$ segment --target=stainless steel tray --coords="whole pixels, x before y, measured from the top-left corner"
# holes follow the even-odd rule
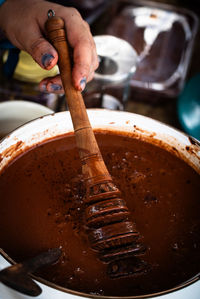
[[[138,54],[137,69],[130,82],[132,89],[136,88],[163,93],[170,97],[174,97],[179,94],[183,86],[189,65],[195,38],[198,27],[198,18],[194,13],[186,9],[160,3],[147,1],[127,0],[114,1],[112,7],[109,12],[109,21],[104,28],[101,29],[101,34],[110,34],[127,40],[134,48]]]

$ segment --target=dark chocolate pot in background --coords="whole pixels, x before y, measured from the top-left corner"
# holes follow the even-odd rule
[[[84,227],[84,203],[83,199],[84,191],[83,187],[80,161],[73,136],[69,135],[38,146],[15,160],[0,176],[0,228],[0,246],[17,262],[33,256],[46,249],[61,246],[63,253],[59,263],[37,274],[40,276],[59,285],[75,290],[93,294],[125,296],[148,294],[165,290],[178,285],[191,278],[199,272],[200,258],[200,224],[199,213],[200,209],[199,192],[200,177],[195,171],[182,161],[163,149],[141,141],[114,133],[98,133],[96,136],[105,162],[114,182],[120,189],[138,229],[142,233],[144,243],[149,245],[143,258],[150,266],[148,271],[128,277],[112,279],[106,275],[106,264],[98,259],[95,251],[91,249]]]

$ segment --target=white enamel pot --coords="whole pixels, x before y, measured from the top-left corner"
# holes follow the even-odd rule
[[[131,134],[136,137],[158,145],[180,156],[192,167],[200,174],[200,143],[196,140],[177,130],[152,119],[136,114],[125,112],[106,110],[88,110],[88,115],[94,130],[105,130],[121,132],[125,134]],[[0,172],[16,157],[29,147],[57,136],[61,136],[66,133],[73,131],[72,123],[69,112],[61,112],[55,114],[49,115],[30,122],[14,131],[10,135],[3,139],[0,145],[0,155],[2,159],[0,163]],[[200,282],[199,275],[177,287],[160,293],[152,294],[145,296],[137,296],[127,297],[132,299],[147,298],[168,299],[200,299]],[[36,282],[42,287],[42,294],[37,297],[39,299],[63,299],[72,298],[72,299],[84,297],[89,298],[123,298],[121,297],[104,297],[75,292],[62,288],[42,280]],[[23,299],[32,297],[23,295],[7,287],[0,283],[0,299]],[[4,252],[1,250],[0,261],[0,270],[9,265],[10,261]]]

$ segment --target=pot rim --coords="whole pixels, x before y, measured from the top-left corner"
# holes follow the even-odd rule
[[[87,109],[88,116],[90,120],[94,132],[102,131],[109,131],[113,133],[117,133],[140,139],[158,146],[168,151],[182,159],[200,174],[200,141],[173,127],[148,117],[133,113],[128,112],[103,109]],[[60,137],[73,132],[73,127],[69,111],[65,111],[46,115],[26,123],[15,130],[5,137],[0,142],[0,172],[15,158],[30,148],[43,142],[48,141],[56,137]],[[30,131],[32,132],[30,137]]]
[[[157,145],[164,148],[185,161],[200,174],[200,142],[194,138],[189,136],[181,131],[148,117],[128,112],[105,110],[107,109],[88,109],[87,112],[95,133],[100,130],[102,132],[107,131],[118,134],[121,133],[128,136],[137,138]],[[38,118],[23,125],[4,138],[0,143],[0,158],[3,157],[0,161],[0,173],[4,170],[10,162],[14,161],[18,156],[34,147],[42,142],[61,137],[65,135],[73,132],[72,124],[69,112],[64,112],[55,113]],[[66,288],[50,282],[42,278],[32,275],[35,280],[47,286],[63,292],[78,296],[89,298],[102,298],[116,299],[127,298],[136,299],[156,297],[169,294],[182,289],[195,283],[200,279],[200,272],[190,279],[175,287],[161,292],[144,295],[119,297],[120,296],[104,296],[84,293],[72,290]],[[12,264],[16,263],[0,248],[0,253],[6,260]],[[27,130],[28,132],[29,139],[25,134]],[[34,130],[36,126],[38,130]]]

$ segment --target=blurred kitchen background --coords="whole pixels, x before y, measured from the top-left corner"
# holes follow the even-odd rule
[[[96,71],[94,80],[88,84],[83,94],[87,108],[102,108],[123,110],[140,114],[156,119],[184,131],[194,137],[200,140],[200,36],[199,25],[200,9],[199,0],[156,0],[152,1],[134,0],[84,0],[74,1],[52,1],[76,7],[84,18],[90,25],[97,47],[100,63],[99,69]],[[57,67],[50,71],[43,70],[33,61],[29,55],[13,47],[6,41],[1,41],[0,46],[0,127],[3,114],[1,105],[11,101],[26,101],[40,104],[56,112],[67,110],[65,95],[59,95],[43,93],[38,90],[38,84],[42,78],[52,76],[58,73]]]

